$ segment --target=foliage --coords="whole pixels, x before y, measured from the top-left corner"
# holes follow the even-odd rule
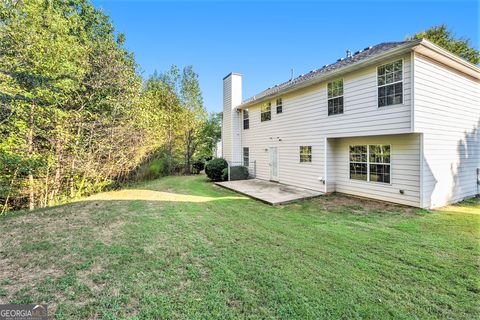
[[[228,166],[226,169],[225,167],[222,171],[221,180],[224,181],[228,181]]]
[[[226,160],[222,158],[216,158],[211,160],[206,164],[205,168],[205,172],[208,178],[213,181],[221,181],[222,179],[223,170],[228,167],[228,164]]]
[[[330,195],[280,206],[270,206],[210,184],[203,176],[171,176],[131,186],[127,189],[95,195],[93,201],[81,201],[33,212],[0,217],[0,238],[2,256],[9,260],[1,265],[0,300],[19,303],[23,301],[42,301],[49,304],[49,313],[53,319],[276,319],[449,319],[464,320],[479,319],[480,274],[478,270],[479,256],[480,199],[473,200],[425,214],[414,208],[339,195]]]
[[[202,159],[201,159],[193,162],[192,166],[194,170],[194,173],[197,174],[204,170],[205,166],[205,161]]]
[[[15,2],[5,1],[0,3],[0,213],[10,209],[44,207],[95,192],[134,178],[148,178],[171,174],[180,170],[188,173],[191,169],[191,159],[199,154],[198,146],[209,145],[212,138],[204,135],[212,130],[203,129],[209,122],[204,108],[197,75],[190,65],[182,70],[174,67],[162,75],[155,74],[142,83],[133,55],[123,47],[125,35],[116,33],[110,19],[86,0],[32,0]]]
[[[200,133],[202,140],[199,146],[198,152],[202,157],[207,158],[211,158],[217,145],[221,138],[221,113],[211,113],[204,123]]]
[[[480,64],[480,54],[479,50],[473,47],[470,42],[470,39],[461,38],[457,38],[448,28],[444,23],[438,26],[434,26],[430,28],[425,31],[414,34],[412,37],[407,37],[407,39],[419,39],[424,38],[463,58],[464,59],[474,64]]]

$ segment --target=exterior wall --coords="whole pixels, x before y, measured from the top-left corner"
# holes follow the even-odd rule
[[[328,116],[327,101],[327,82],[322,83],[282,96],[283,104],[283,113],[276,115],[275,99],[271,99],[272,107],[272,120],[260,122],[260,104],[249,107],[250,129],[242,131],[242,147],[249,147],[250,155],[250,161],[256,161],[257,178],[269,180],[269,159],[268,146],[277,146],[278,154],[279,182],[303,187],[324,192],[332,190],[331,185],[335,186],[334,181],[322,181],[328,174],[325,170],[325,165],[328,148],[325,138],[406,133],[411,132],[411,55],[406,55],[385,61],[385,63],[404,58],[404,93],[403,104],[379,108],[377,104],[377,66],[368,67],[362,70],[343,76],[344,84],[344,114],[340,115]],[[312,163],[299,163],[299,146],[312,146]]]
[[[222,156],[228,161],[241,161],[241,137],[239,112],[235,111],[234,108],[241,104],[242,98],[242,75],[231,73],[223,79],[223,108],[222,131]]]
[[[479,193],[476,170],[480,167],[480,81],[470,78],[416,53],[414,67],[415,90],[414,119],[414,132],[423,132],[423,176],[422,183],[423,187],[422,202],[422,207],[439,207]]]
[[[417,207],[420,207],[420,166],[421,140],[419,134],[405,134],[399,135],[361,137],[333,139],[333,142],[329,141],[333,146],[333,150],[334,166],[332,167],[335,177],[335,188],[337,192],[344,193],[386,201],[394,202]],[[390,184],[355,180],[350,179],[349,172],[349,146],[354,145],[365,145],[368,144],[387,144],[391,145],[391,177]],[[400,190],[404,190],[404,194],[400,194]]]

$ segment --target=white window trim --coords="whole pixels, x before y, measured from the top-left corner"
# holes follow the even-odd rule
[[[284,106],[284,99],[282,98],[277,98],[275,101],[275,112],[276,110],[275,114],[278,115],[283,114]],[[281,103],[282,108],[282,112],[278,113],[277,110],[278,105],[277,104],[277,100],[280,100],[278,99],[282,100],[282,105]]]
[[[388,107],[400,106],[405,104],[405,95],[404,93],[405,89],[405,85],[404,81],[405,77],[405,60],[404,58],[398,59],[398,58],[382,64],[376,67],[375,77],[376,89],[376,99],[377,109],[382,109],[387,108],[388,110]],[[398,83],[402,82],[402,103],[390,105],[388,105],[380,107],[378,101],[378,88],[381,87]],[[382,85],[378,85],[378,71],[379,67],[396,62],[399,60],[403,61],[402,62],[402,80]]]
[[[242,147],[242,165],[245,166],[245,149],[248,149],[248,162],[246,166],[247,167],[249,167],[250,159],[250,148],[248,147]]]
[[[270,102],[266,102],[265,105],[268,107],[270,107],[269,114],[270,112],[270,119],[268,120],[262,120],[262,115],[268,112],[262,112],[262,109],[263,105],[260,106],[260,122],[264,122],[271,121],[272,119],[272,105],[271,100]]]
[[[384,185],[392,185],[393,178],[392,173],[392,154],[393,156],[392,149],[392,145],[390,144],[375,143],[371,143],[369,144],[359,144],[349,145],[348,150],[348,160],[349,158],[348,172],[349,180],[353,181],[360,182],[374,183]],[[386,163],[382,163],[370,162],[369,159],[370,154],[369,150],[371,145],[376,145],[389,146],[390,148],[390,159],[389,168],[390,182],[372,181],[370,179],[370,164],[385,165],[386,165]],[[350,147],[359,146],[363,146],[366,145],[367,147],[367,180],[353,179],[350,176],[350,165],[353,163],[366,163],[364,162],[352,162],[350,159]]]
[[[249,130],[250,128],[250,114],[248,109],[244,109],[243,111],[242,109],[242,130]],[[248,121],[249,124],[247,129],[245,129],[245,120],[249,120]],[[248,116],[246,119],[245,116],[245,110],[248,114]]]
[[[313,162],[313,146],[311,145],[303,145],[299,146],[299,163],[302,164],[312,164]],[[311,161],[307,162],[306,161],[302,162],[301,160],[301,156],[303,155],[310,155]],[[310,154],[301,153],[301,147],[310,147]]]
[[[327,116],[330,117],[339,116],[344,114],[345,112],[345,99],[344,95],[345,91],[345,82],[344,78],[337,78],[327,82],[326,88],[327,106]],[[338,97],[343,97],[343,111],[342,113],[329,115],[328,112],[328,101],[331,99],[340,98]],[[328,95],[328,84],[338,80],[342,80],[342,90],[343,94],[338,96],[336,96],[329,98]],[[377,89],[377,97],[378,95],[378,87]],[[377,99],[377,106],[378,104],[378,97]]]

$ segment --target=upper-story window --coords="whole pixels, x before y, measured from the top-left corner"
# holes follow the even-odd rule
[[[397,61],[387,64],[381,66],[377,68],[378,97],[378,106],[381,107],[392,105],[401,104],[403,103],[403,60],[397,60]]]
[[[243,128],[244,130],[249,129],[249,116],[248,109],[244,109],[243,112]]]
[[[283,112],[283,105],[282,98],[278,98],[276,101],[276,113],[278,114]]]
[[[328,95],[328,115],[343,114],[343,79],[339,79],[328,83],[327,87]]]
[[[261,122],[271,120],[271,102],[269,102],[267,103],[262,105],[261,108]]]

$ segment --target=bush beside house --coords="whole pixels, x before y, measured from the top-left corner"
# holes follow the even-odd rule
[[[220,181],[222,180],[222,176],[223,170],[227,168],[228,164],[226,160],[222,158],[217,158],[208,162],[205,167],[205,172],[208,178],[213,181]]]

